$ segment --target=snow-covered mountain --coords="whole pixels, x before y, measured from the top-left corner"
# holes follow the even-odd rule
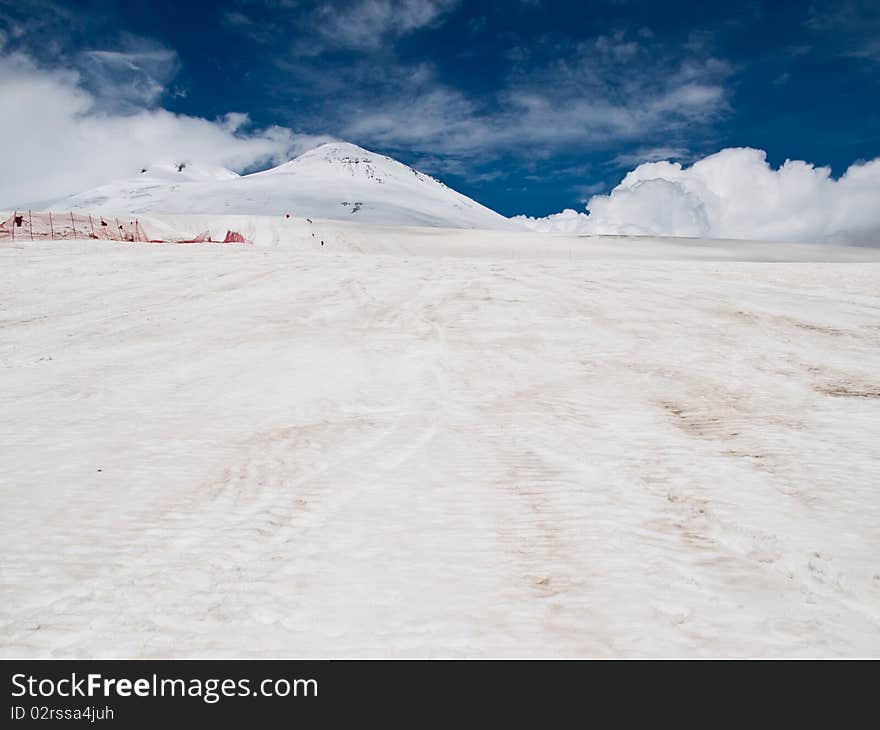
[[[172,213],[280,215],[361,221],[376,224],[495,229],[519,229],[519,225],[450,188],[433,178],[393,159],[347,143],[327,143],[275,168],[243,176],[222,168],[185,164],[158,164],[144,169],[134,178],[109,184],[56,201],[50,209],[129,214]]]

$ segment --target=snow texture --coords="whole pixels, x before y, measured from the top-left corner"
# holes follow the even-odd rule
[[[0,469],[0,654],[7,656],[831,656],[880,655],[880,328],[880,251],[839,246],[572,237],[535,234],[374,227],[329,221],[168,217],[150,222],[179,231],[230,227],[248,233],[258,246],[124,244],[80,241],[18,242],[0,245],[0,366],[3,370]]]

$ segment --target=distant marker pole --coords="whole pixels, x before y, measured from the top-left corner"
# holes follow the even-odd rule
[[[70,217],[73,230],[74,238],[74,240],[77,236],[75,225],[74,216],[71,210],[70,215]]]
[[[32,218],[32,214],[31,210],[28,211],[29,215],[29,223],[30,235],[31,241],[33,241],[33,237]]]
[[[17,219],[17,210],[15,210],[13,215],[12,222],[12,239],[14,242],[15,238],[15,231]]]
[[[50,236],[53,241],[54,239],[54,228],[53,224],[51,211],[49,211],[48,214],[50,226]]]
[[[93,222],[91,214],[89,214],[89,220],[91,232],[94,239],[98,239],[95,233],[94,228]]]

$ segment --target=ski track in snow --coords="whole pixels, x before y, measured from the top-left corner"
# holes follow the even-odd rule
[[[154,246],[80,242],[0,245],[0,429],[0,656],[777,656],[880,655],[880,265],[876,250],[840,252],[863,263],[718,261],[718,250],[704,245],[690,259],[671,243],[563,239],[489,234],[372,230],[324,222],[316,238],[303,228],[294,244],[274,236],[272,247]],[[748,258],[765,258],[806,249],[741,244]]]

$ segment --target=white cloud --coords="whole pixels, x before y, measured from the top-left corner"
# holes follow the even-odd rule
[[[566,43],[541,49],[541,60],[532,57],[538,52],[533,48],[526,59],[515,64],[503,87],[494,95],[479,100],[446,85],[428,70],[415,79],[396,73],[393,88],[349,93],[340,100],[333,96],[334,107],[322,117],[338,122],[341,135],[359,142],[429,154],[495,156],[504,151],[532,159],[566,151],[600,148],[624,140],[639,140],[656,147],[681,147],[679,138],[692,131],[695,126],[707,125],[728,111],[728,91],[724,82],[731,72],[729,64],[714,58],[678,57],[658,45],[617,33],[572,46]]]
[[[687,167],[666,161],[645,163],[632,170],[610,194],[593,196],[588,203],[589,214],[570,211],[539,219],[518,217],[528,227],[540,230],[561,230],[600,234],[660,235],[812,242],[834,241],[867,244],[880,244],[880,158],[852,166],[836,181],[827,167],[816,167],[804,161],[787,161],[776,170],[767,163],[765,151],[749,148],[727,148]]]
[[[88,88],[100,97],[102,105],[120,110],[156,104],[164,92],[166,83],[176,74],[179,64],[178,54],[170,49],[145,44],[138,40],[138,50],[91,50],[80,53],[78,59],[78,69],[88,81]]]
[[[242,170],[260,164],[279,163],[326,139],[299,135],[286,128],[272,127],[247,132],[248,116],[232,113],[218,120],[175,114],[163,109],[132,109],[128,114],[110,110],[81,85],[77,72],[41,68],[23,54],[0,55],[0,96],[4,101],[0,115],[0,138],[4,139],[3,174],[0,178],[0,205],[7,207],[30,202],[47,201],[137,173],[140,168],[160,159],[195,161]],[[114,58],[113,63],[125,63],[124,59]]]
[[[461,0],[347,0],[288,2],[281,0],[239,0],[238,8],[221,12],[220,20],[224,27],[247,37],[254,42],[279,47],[292,40],[288,47],[297,62],[309,57],[317,57],[327,52],[343,50],[390,55],[396,41],[416,31],[441,25],[451,12],[459,6]]]
[[[528,229],[544,233],[567,233],[572,234],[589,232],[588,215],[571,209],[566,209],[561,212],[543,217],[531,217],[522,215],[513,217]]]
[[[621,168],[645,162],[651,162],[676,159],[680,160],[690,158],[690,153],[686,148],[677,146],[665,146],[661,145],[656,147],[642,147],[630,152],[622,153],[615,156],[613,160],[614,164]]]
[[[343,136],[385,147],[403,146],[420,152],[446,154],[474,152],[499,144],[501,131],[492,120],[480,116],[474,103],[460,92],[440,86],[435,86],[367,109],[358,114],[351,114],[343,129]]]
[[[343,7],[337,2],[321,5],[316,12],[313,24],[313,30],[323,36],[327,44],[367,50],[380,48],[389,38],[401,37],[415,30],[434,24],[458,5],[458,0],[357,0]]]

